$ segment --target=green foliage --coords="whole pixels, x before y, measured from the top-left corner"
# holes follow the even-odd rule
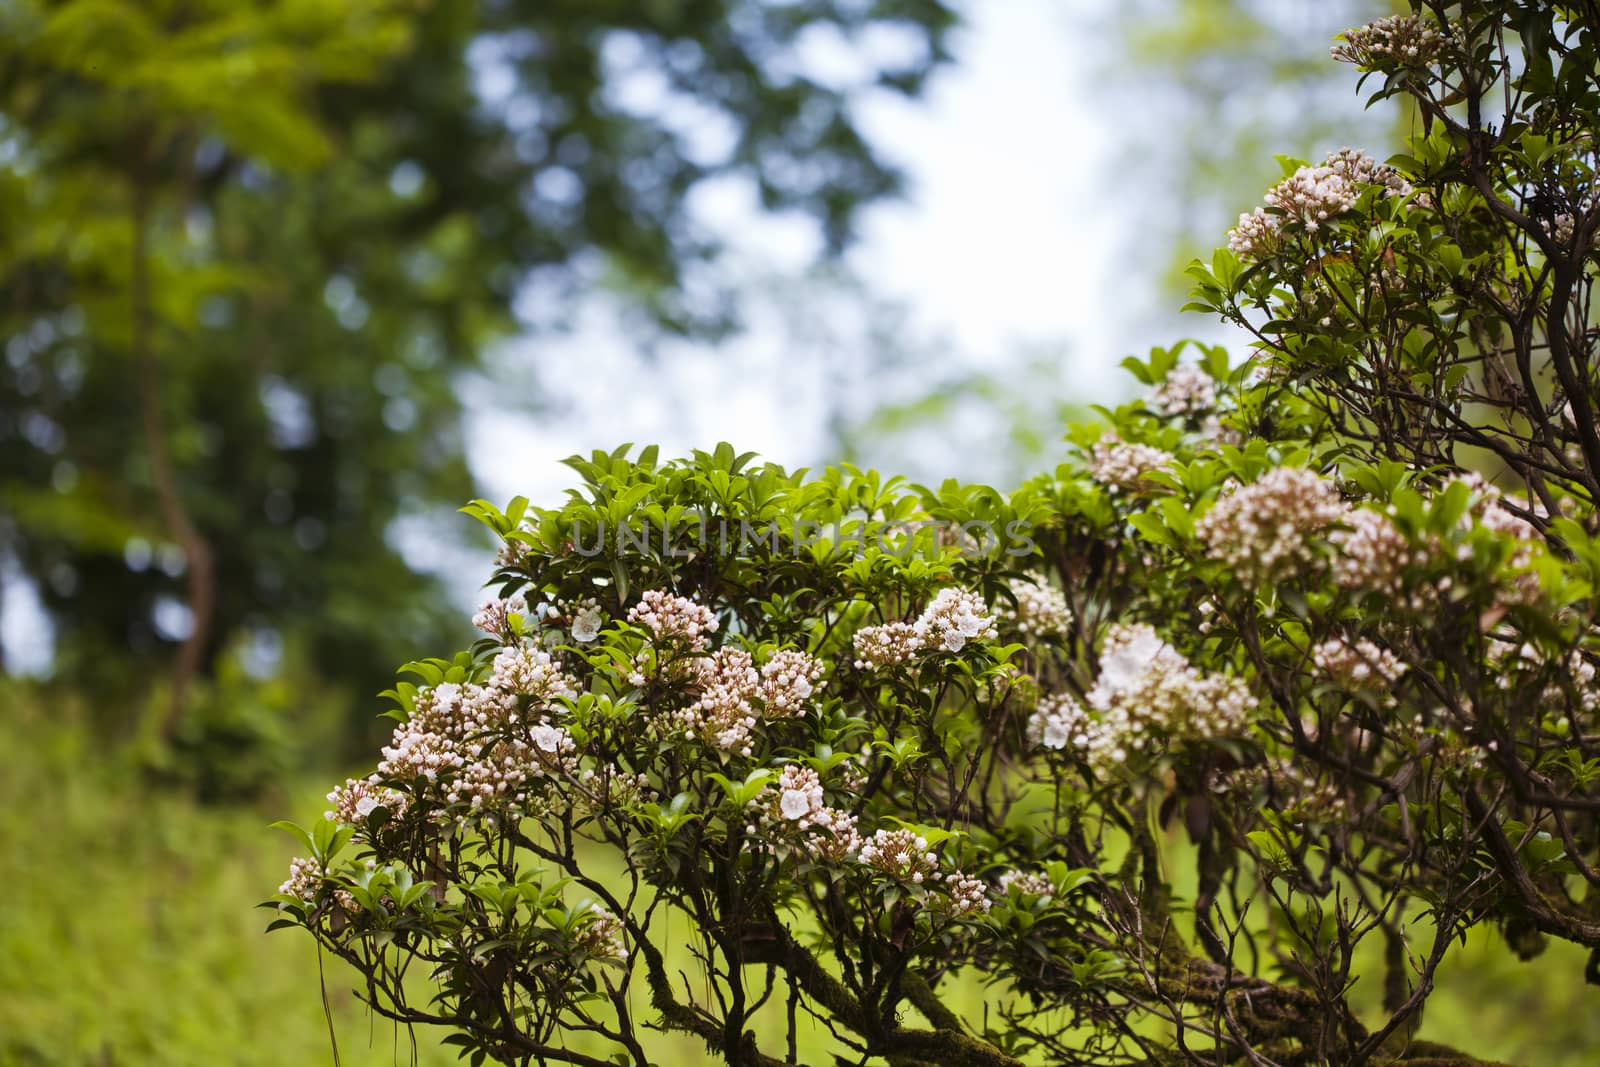
[[[40,587],[62,643],[61,667],[114,690],[123,659],[176,652],[174,704],[230,643],[263,636],[309,649],[314,669],[363,701],[412,643],[438,644],[457,636],[436,582],[416,572],[395,544],[397,525],[459,498],[468,483],[458,387],[513,325],[512,300],[529,283],[614,287],[655,328],[714,336],[735,324],[730,298],[690,301],[685,280],[713,291],[714,244],[687,217],[688,194],[711,179],[754,181],[766,207],[814,218],[833,251],[848,242],[860,206],[897,188],[898,178],[854,126],[849,105],[871,86],[831,86],[784,73],[797,49],[820,37],[885,29],[911,42],[904,65],[870,71],[879,88],[912,95],[941,61],[952,13],[936,0],[858,11],[829,4],[622,4],[381,0],[147,3],[124,0],[28,0],[0,10],[0,327],[0,442],[9,460],[0,484],[3,548]],[[690,143],[671,114],[623,103],[625,83],[660,76],[662,105],[715,112],[734,140],[722,156]],[[474,80],[493,74],[510,92],[480,100]],[[387,633],[364,624],[373,612],[392,620]]]
[[[1476,1033],[1422,1038],[1423,1007],[1471,938],[1497,929],[1516,955],[1576,983],[1600,971],[1600,824],[1593,749],[1600,732],[1600,606],[1595,597],[1600,336],[1585,326],[1599,257],[1595,132],[1600,122],[1593,12],[1465,2],[1349,30],[1333,53],[1418,108],[1426,127],[1391,165],[1347,149],[1314,166],[1283,159],[1284,179],[1207,263],[1194,264],[1195,305],[1251,332],[1247,358],[1187,342],[1124,364],[1148,392],[1069,431],[1067,461],[1010,493],[951,481],[924,487],[849,466],[794,473],[726,445],[676,461],[628,446],[568,461],[581,480],[561,506],[468,504],[502,545],[472,649],[409,665],[394,691],[395,736],[370,776],[345,782],[268,908],[363,974],[372,1010],[402,1023],[442,1023],[473,1062],[594,1063],[565,1039],[588,1034],[619,1062],[646,1064],[645,1024],[693,1037],[728,1064],[798,1063],[798,1012],[828,1021],[833,1055],[866,1063],[1482,1063]],[[965,1018],[944,999],[981,974],[994,1010]],[[787,996],[792,1008],[778,1035],[754,1028],[762,1007]],[[420,961],[440,991],[425,1005],[403,983]],[[663,946],[686,942],[694,973],[668,968]]]
[[[0,736],[9,751],[29,753],[0,779],[0,855],[9,874],[7,905],[0,919],[0,1063],[11,1065],[167,1064],[194,1067],[224,1062],[252,1067],[331,1062],[328,1029],[318,997],[318,955],[308,945],[258,937],[253,888],[280,868],[289,846],[260,832],[266,817],[257,809],[212,804],[201,808],[180,792],[148,789],[139,772],[133,747],[107,745],[80,697],[58,691],[33,692],[9,685],[0,690],[5,710]],[[381,1066],[394,1062],[395,1034],[372,1030],[342,976],[329,972],[327,987],[344,1064]],[[274,801],[308,815],[322,808],[321,789],[290,779],[290,795]],[[425,1063],[438,1055],[427,1035],[418,1035]]]

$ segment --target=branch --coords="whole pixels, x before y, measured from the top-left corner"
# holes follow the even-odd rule
[[[146,165],[153,146],[146,144],[133,171],[131,221],[133,233],[130,284],[132,307],[131,347],[136,369],[143,433],[160,510],[168,531],[184,553],[186,564],[186,596],[192,622],[191,630],[180,644],[172,669],[170,706],[161,731],[164,739],[170,740],[185,706],[189,685],[200,667],[209,637],[215,605],[214,559],[210,545],[191,520],[180,493],[175,469],[168,447],[160,392],[161,372],[152,345],[152,311],[149,276],[149,180]]]

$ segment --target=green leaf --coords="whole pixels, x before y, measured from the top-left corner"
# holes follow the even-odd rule
[[[509,502],[505,511],[505,519],[511,527],[517,526],[520,522],[527,509],[529,501],[526,497],[518,495]]]
[[[291,821],[279,820],[270,824],[270,828],[281,830],[295,836],[304,846],[308,854],[317,851],[312,835],[306,829]]]

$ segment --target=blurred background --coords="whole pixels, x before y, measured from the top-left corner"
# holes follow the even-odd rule
[[[459,646],[490,549],[455,508],[474,496],[556,503],[572,480],[561,457],[635,441],[673,454],[727,440],[793,468],[851,461],[927,480],[953,476],[1005,486],[1060,459],[1064,420],[1125,395],[1117,360],[1188,335],[1233,342],[1207,320],[1179,316],[1182,264],[1210,250],[1280,172],[1274,154],[1308,157],[1351,143],[1384,157],[1400,147],[1407,116],[1364,105],[1349,71],[1326,58],[1332,35],[1389,10],[1381,0],[8,0],[0,8],[0,735],[11,757],[0,771],[0,1064],[274,1064],[331,1061],[311,941],[259,932],[291,847],[262,829],[271,818],[315,818],[329,783],[365,762],[384,733],[373,718],[396,664]],[[1581,961],[1518,1000],[1517,962],[1488,942],[1456,974],[1429,1027],[1482,1026],[1518,1062],[1578,1063],[1600,1024],[1582,1004]],[[454,1059],[369,1019],[333,972],[326,987],[345,1062]]]

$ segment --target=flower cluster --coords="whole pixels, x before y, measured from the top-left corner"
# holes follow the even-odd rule
[[[1389,196],[1409,195],[1412,186],[1395,168],[1380,163],[1362,151],[1346,147],[1329,154],[1322,165],[1301,167],[1265,193],[1265,205],[1242,215],[1228,235],[1228,248],[1242,258],[1265,259],[1280,249],[1285,226],[1297,226],[1307,233],[1316,234],[1328,221],[1354,208],[1362,185],[1377,185],[1385,188]]]
[[[1312,658],[1318,669],[1340,684],[1371,688],[1378,684],[1394,684],[1408,668],[1391,652],[1379,647],[1369,640],[1361,639],[1352,644],[1341,638],[1330,638],[1312,647]]]
[[[1409,66],[1425,66],[1435,59],[1444,46],[1447,38],[1436,26],[1415,15],[1390,15],[1344,32],[1341,41],[1330,48],[1330,54],[1335,60],[1350,63],[1364,69],[1385,69]]]
[[[381,784],[375,777],[364,779],[349,779],[342,785],[327,794],[327,799],[333,807],[324,813],[324,817],[346,825],[359,825],[365,822],[377,808],[384,807],[393,815],[398,815],[404,811],[407,801],[405,794]]]
[[[423,787],[434,785],[451,778],[465,766],[466,761],[456,743],[449,737],[427,728],[426,724],[415,719],[398,726],[389,745],[384,746],[375,777],[377,781],[390,780]]]
[[[1328,155],[1325,162],[1329,168],[1352,183],[1384,186],[1389,196],[1405,196],[1411,194],[1412,186],[1396,168],[1379,162],[1365,151],[1346,146]]]
[[[913,625],[913,630],[922,647],[958,652],[970,641],[981,642],[994,640],[998,633],[981,596],[968,590],[947,588],[939,592]]]
[[[589,599],[572,606],[569,610],[570,618],[569,633],[574,642],[589,643],[596,639],[605,620],[604,616],[597,602]]]
[[[1485,507],[1480,519],[1481,525],[1501,535],[1512,537],[1518,540],[1531,543],[1541,539],[1538,530],[1531,523],[1502,506]]]
[[[1215,382],[1201,367],[1193,364],[1180,364],[1172,368],[1165,379],[1147,395],[1146,404],[1151,410],[1164,417],[1185,417],[1203,414],[1215,406],[1217,397]]]
[[[1566,671],[1578,690],[1579,701],[1586,712],[1593,713],[1600,708],[1600,688],[1595,687],[1595,665],[1578,649],[1574,648],[1572,653],[1566,659]]]
[[[1146,474],[1169,465],[1175,459],[1169,453],[1147,445],[1122,442],[1116,435],[1107,433],[1092,448],[1089,458],[1089,474],[1095,481],[1107,486],[1114,491],[1135,487]]]
[[[1323,223],[1349,210],[1355,205],[1359,191],[1351,180],[1327,163],[1316,166],[1303,166],[1266,193],[1264,198],[1268,207],[1278,209],[1285,223],[1299,223],[1307,233],[1316,233]]]
[[[1180,672],[1187,666],[1187,660],[1147,624],[1113,625],[1108,632],[1100,653],[1100,672],[1095,683],[1086,696],[1088,703],[1098,711],[1106,711],[1115,704],[1119,696],[1131,692],[1151,679]]]
[[[1465,471],[1451,477],[1442,488],[1448,489],[1452,485],[1460,483],[1465,486],[1474,499],[1471,512],[1479,515],[1487,505],[1502,498],[1502,493],[1492,482],[1476,471]]]
[[[1382,512],[1368,508],[1357,508],[1343,517],[1343,529],[1335,531],[1329,538],[1338,550],[1332,563],[1334,581],[1345,589],[1378,594],[1392,599],[1395,604],[1411,610],[1424,610],[1429,602],[1429,591],[1420,589],[1410,596],[1404,595],[1404,571],[1427,561],[1426,553],[1412,546],[1402,531]]]
[[[862,843],[857,855],[861,863],[898,880],[920,885],[936,873],[937,858],[930,848],[926,839],[907,829],[879,829]]]
[[[442,682],[417,693],[410,718],[406,724],[413,732],[438,734],[452,741],[457,741],[520,721],[519,705],[514,695],[492,685],[486,686],[470,683]]]
[[[1479,519],[1481,526],[1501,536],[1513,539],[1515,546],[1506,564],[1512,575],[1500,598],[1506,604],[1529,605],[1537,603],[1544,593],[1537,574],[1532,569],[1536,547],[1544,542],[1537,528],[1498,502],[1485,507]]]
[[[1566,679],[1578,696],[1577,707],[1586,714],[1591,715],[1600,710],[1600,687],[1596,686],[1597,669],[1581,649],[1573,649],[1566,658],[1564,673]],[[1566,694],[1560,684],[1555,684],[1545,687],[1544,696],[1546,704],[1561,709],[1567,706]]]
[[[1266,580],[1276,579],[1312,562],[1319,536],[1344,516],[1345,509],[1334,485],[1309,469],[1293,467],[1275,468],[1253,483],[1221,498],[1196,524],[1196,532],[1211,557],[1230,564],[1249,579]]]
[[[1281,219],[1275,215],[1269,215],[1264,208],[1257,207],[1253,211],[1241,214],[1236,225],[1227,233],[1227,248],[1238,256],[1248,259],[1265,259],[1276,253],[1281,245]]]
[[[825,809],[824,791],[819,776],[814,769],[791,763],[783,769],[778,787],[779,791],[778,810],[783,819],[798,823],[809,818],[815,813]]]
[[[883,668],[907,662],[924,649],[959,652],[970,642],[993,641],[998,635],[996,625],[980,595],[966,590],[947,588],[939,592],[914,622],[895,621],[881,626],[863,627],[854,634],[855,666],[859,669]]]
[[[527,811],[534,798],[529,791],[535,781],[556,772],[571,774],[577,770],[572,758],[575,742],[564,728],[547,723],[540,723],[529,730],[527,738],[512,736],[497,739],[473,754],[473,758],[463,766],[444,794],[449,804],[466,803],[473,814],[491,809],[508,808],[521,812]]]
[[[859,843],[855,854],[861,864],[892,879],[938,891],[929,901],[931,911],[950,918],[968,918],[986,913],[991,907],[989,887],[984,881],[956,870],[940,873],[938,859],[925,838],[908,829],[880,829]]]
[[[312,902],[323,883],[323,874],[321,868],[312,859],[297,857],[291,860],[288,877],[278,888],[278,893],[305,902]]]
[[[728,646],[694,662],[693,684],[699,694],[692,704],[670,715],[670,722],[718,750],[736,752],[747,757],[753,754],[753,732],[763,717],[772,719],[796,717],[803,714],[821,682],[824,666],[811,655],[795,650],[780,650],[758,671],[750,652]]]
[[[352,780],[328,795],[333,807],[327,818],[358,826],[381,804],[398,816],[416,800],[466,808],[452,816],[459,821],[480,813],[493,819],[504,813],[525,813],[535,806],[535,783],[576,772],[575,743],[566,729],[549,719],[560,699],[575,697],[579,684],[548,651],[514,644],[501,649],[494,658],[486,684],[441,682],[416,693],[408,720],[397,725],[374,773],[365,780]]]
[[[1030,724],[1030,734],[1046,747],[1075,748],[1098,770],[1107,770],[1128,760],[1133,753],[1147,751],[1161,742],[1203,741],[1243,734],[1256,705],[1243,681],[1233,677],[1203,674],[1147,625],[1113,625],[1101,651],[1101,672],[1085,699],[1096,714],[1090,715],[1069,698],[1045,698]]]
[[[921,648],[921,641],[913,625],[902,621],[895,621],[884,625],[864,627],[856,632],[853,639],[856,658],[854,662],[857,669],[872,669],[894,666],[910,661]]]
[[[576,934],[577,948],[580,953],[592,959],[604,959],[625,960],[628,956],[623,924],[615,915],[605,908],[591,904],[589,908],[590,921],[581,925]]]
[[[954,918],[968,918],[987,913],[991,906],[988,886],[984,881],[954,870],[944,876],[944,895],[936,899],[935,910]]]
[[[1073,621],[1073,614],[1062,591],[1041,582],[1031,580],[1012,585],[1011,590],[1016,599],[1015,609],[1008,606],[1000,608],[999,616],[1022,637],[1038,639],[1063,636],[1067,633]]]
[[[660,590],[647,590],[641,596],[640,602],[629,610],[627,619],[649,631],[657,644],[682,646],[694,651],[703,651],[707,646],[708,636],[717,630],[718,623],[714,615],[706,608],[688,599]]]
[[[559,697],[571,698],[576,695],[578,682],[563,669],[547,651],[513,646],[500,651],[493,660],[489,689],[500,693],[531,697],[538,704],[548,704]]]
[[[803,838],[809,851],[823,859],[835,862],[859,852],[863,844],[854,815],[827,805],[820,777],[813,768],[791,763],[785,766],[775,787],[776,799],[770,802],[763,818],[764,824],[781,832],[797,834]]]
[[[769,719],[795,717],[804,713],[809,701],[822,681],[824,670],[823,664],[809,654],[796,650],[778,650],[772,656],[760,671],[760,692],[765,716]]]
[[[1081,706],[1069,693],[1052,693],[1041,697],[1027,724],[1027,739],[1032,746],[1059,750],[1070,747],[1081,748],[1088,744],[1091,721]]]
[[[1042,871],[1023,871],[1012,869],[1004,872],[998,878],[998,889],[1001,896],[1007,895],[1014,889],[1023,896],[1053,896],[1057,890],[1054,884]]]
[[[753,751],[752,733],[759,720],[751,702],[761,682],[750,653],[738,648],[722,648],[710,657],[696,662],[696,676],[699,696],[691,705],[674,713],[672,718],[678,726],[691,735],[699,737],[712,747],[726,751],[736,750],[748,757]]]
[[[1542,223],[1546,232],[1558,245],[1565,246],[1570,245],[1576,230],[1576,221],[1574,215],[1568,212],[1558,213],[1549,223]]]
[[[472,625],[476,628],[497,637],[505,638],[511,635],[510,615],[527,616],[529,608],[524,595],[518,592],[507,598],[493,598],[482,603],[472,619]]]

